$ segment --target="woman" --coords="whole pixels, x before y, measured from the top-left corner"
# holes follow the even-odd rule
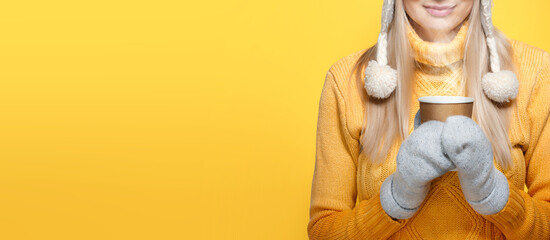
[[[312,185],[310,219],[307,229],[310,239],[550,239],[550,158],[550,54],[540,49],[506,37],[491,25],[491,1],[487,0],[385,0],[383,10],[381,32],[376,45],[345,57],[333,64],[327,74],[321,95],[318,119],[316,161]],[[419,125],[417,98],[434,95],[453,95],[474,97],[475,101],[472,117],[450,116],[445,122],[429,121]]]

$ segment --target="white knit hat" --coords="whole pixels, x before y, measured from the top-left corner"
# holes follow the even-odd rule
[[[491,0],[481,0],[481,21],[485,34],[490,56],[490,70],[493,72],[488,72],[483,78],[481,84],[485,95],[492,100],[499,103],[508,102],[516,97],[518,92],[519,83],[516,76],[511,70],[500,70],[500,61],[493,33],[494,29],[491,18]],[[373,97],[383,99],[389,97],[395,89],[397,85],[397,71],[388,65],[387,52],[387,34],[389,25],[393,18],[395,0],[384,0],[382,12],[381,32],[378,38],[376,60],[370,60],[365,70],[365,88],[368,94]]]

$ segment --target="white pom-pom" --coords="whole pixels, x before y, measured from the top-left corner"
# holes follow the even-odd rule
[[[481,83],[483,90],[487,97],[496,102],[508,102],[516,97],[518,93],[519,83],[516,76],[512,71],[507,70],[503,70],[498,72],[490,72],[486,74],[483,78]]]
[[[388,65],[382,65],[378,64],[375,60],[370,60],[365,70],[365,88],[368,94],[374,97],[383,99],[388,97],[395,89],[397,85],[397,71]]]

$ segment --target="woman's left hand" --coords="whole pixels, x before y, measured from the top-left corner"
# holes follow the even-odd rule
[[[445,121],[441,135],[441,139],[443,150],[454,164],[457,168],[459,178],[464,195],[469,204],[479,213],[485,215],[495,214],[504,208],[508,200],[509,194],[509,188],[507,178],[494,166],[493,159],[493,153],[491,143],[477,123],[470,118],[463,116],[451,116]]]

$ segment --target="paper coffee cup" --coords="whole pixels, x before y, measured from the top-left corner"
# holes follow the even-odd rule
[[[420,104],[420,113],[421,123],[423,123],[432,120],[437,120],[443,122],[450,116],[457,115],[461,115],[466,116],[471,118],[472,114],[474,99],[470,97],[452,96],[427,96],[425,97],[420,97],[418,100]],[[456,168],[449,171],[457,171]]]
[[[471,118],[472,114],[474,99],[470,97],[454,96],[427,96],[425,97],[421,97],[418,99],[420,106],[420,113],[421,123],[423,123],[432,120],[437,120],[443,122],[450,116],[457,115],[461,115],[466,116]]]

